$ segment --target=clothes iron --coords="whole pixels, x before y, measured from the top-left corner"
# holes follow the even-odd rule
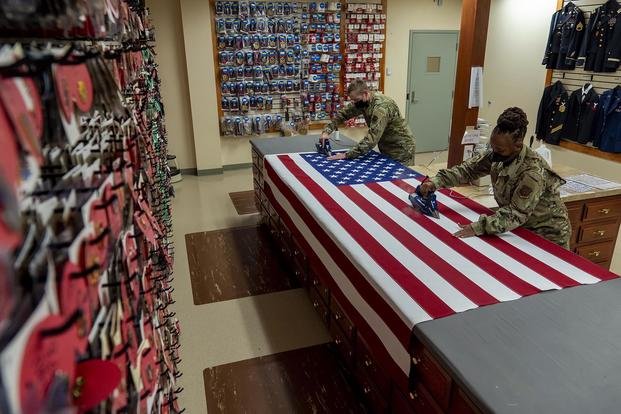
[[[316,149],[318,153],[328,157],[332,156],[332,151],[330,141],[329,139],[324,139],[323,141],[320,137],[319,142],[316,143]]]
[[[420,191],[420,185],[416,187],[416,192],[409,194],[409,199],[415,209],[419,211],[423,214],[434,218],[439,219],[440,217],[437,206],[436,196],[434,192],[429,192],[427,196],[423,196]]]

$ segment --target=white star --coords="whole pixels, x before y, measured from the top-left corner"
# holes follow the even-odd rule
[[[330,178],[336,178],[339,176],[335,175],[330,175]]]
[[[338,184],[345,184],[345,182],[343,181],[339,181]]]
[[[361,183],[359,182],[364,182],[364,180],[358,179],[355,181],[357,182]]]

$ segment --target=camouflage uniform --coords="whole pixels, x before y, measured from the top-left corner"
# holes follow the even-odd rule
[[[363,114],[369,129],[367,135],[355,146],[346,153],[347,158],[354,158],[370,152],[377,144],[381,153],[385,154],[405,165],[414,165],[415,139],[406,122],[401,116],[398,108],[394,100],[379,93],[373,93],[367,109],[360,109],[351,104],[341,109],[323,131],[329,134],[336,130],[339,124]]]
[[[432,180],[438,188],[465,184],[490,174],[495,198],[500,208],[492,216],[483,215],[472,225],[476,235],[502,233],[523,226],[568,249],[571,229],[565,204],[561,201],[559,187],[565,183],[536,152],[525,145],[516,159],[506,166],[500,162],[491,162],[492,150],[476,156],[453,168],[441,170]]]

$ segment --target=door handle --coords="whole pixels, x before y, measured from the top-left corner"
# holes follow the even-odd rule
[[[416,97],[415,92],[414,90],[409,94],[410,96],[410,102],[413,103],[417,103],[420,101],[414,98]]]

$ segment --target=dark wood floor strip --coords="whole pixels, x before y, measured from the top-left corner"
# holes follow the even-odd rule
[[[194,303],[198,305],[297,288],[298,284],[270,238],[268,231],[262,227],[258,226],[242,227],[206,232],[188,234],[185,236]]]
[[[238,214],[238,215],[242,215],[258,213],[255,203],[255,194],[253,190],[248,190],[250,191],[234,192],[229,193],[229,196]]]
[[[272,414],[311,413],[354,413],[358,414],[367,412],[358,401],[354,392],[329,343],[315,346],[214,367],[204,370],[205,389],[209,413],[268,413]]]

